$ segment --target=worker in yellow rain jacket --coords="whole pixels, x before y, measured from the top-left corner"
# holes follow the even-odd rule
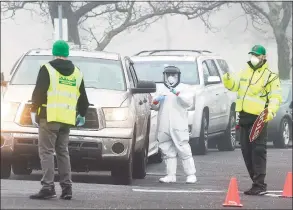
[[[68,43],[62,40],[58,40],[53,44],[52,53],[55,59],[41,66],[38,75],[35,88],[32,95],[31,119],[33,124],[39,128],[38,148],[41,166],[43,172],[43,176],[41,180],[42,187],[40,191],[30,196],[31,199],[46,199],[55,198],[56,194],[54,182],[54,174],[55,170],[54,159],[54,152],[56,152],[56,157],[59,175],[59,181],[62,191],[60,198],[67,200],[72,199],[72,191],[71,168],[69,152],[68,148],[69,140],[70,128],[75,126],[83,126],[85,123],[85,117],[89,104],[86,92],[82,73],[69,59],[69,47]]]
[[[266,49],[260,45],[255,45],[249,53],[251,54],[251,58],[246,69],[239,72],[233,75],[226,73],[223,77],[223,81],[226,88],[231,91],[237,92],[236,108],[235,112],[239,112],[240,138],[241,149],[246,166],[253,183],[251,188],[243,193],[247,195],[261,195],[266,193],[267,186],[264,181],[266,176],[267,150],[266,146],[267,140],[267,122],[273,119],[277,112],[282,99],[281,94],[280,81],[278,75],[269,69],[266,58]],[[249,139],[249,135],[253,124],[259,115],[265,108],[268,108],[268,114],[265,120],[266,123],[258,138],[251,143]]]

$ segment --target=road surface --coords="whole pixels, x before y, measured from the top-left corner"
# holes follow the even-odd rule
[[[268,151],[268,163],[267,178],[268,190],[270,194],[266,196],[247,196],[242,193],[252,185],[247,173],[242,158],[239,148],[232,152],[226,152],[210,151],[208,155],[204,156],[194,156],[197,169],[198,183],[189,185],[184,183],[185,179],[182,168],[178,160],[178,183],[170,184],[164,184],[158,183],[158,178],[164,174],[164,164],[152,164],[148,165],[148,176],[143,180],[135,180],[131,186],[125,186],[113,185],[111,178],[107,172],[73,173],[73,180],[74,181],[73,190],[74,196],[72,200],[68,201],[57,199],[38,201],[40,200],[29,200],[29,195],[36,192],[40,189],[40,181],[41,176],[40,172],[35,172],[29,176],[17,176],[13,175],[9,180],[1,180],[1,209],[24,209],[70,209],[74,208],[117,209],[199,209],[228,208],[221,206],[225,199],[230,179],[233,177],[237,177],[240,199],[244,209],[292,209],[292,198],[287,198],[275,197],[281,194],[287,173],[292,170],[292,149],[276,149],[270,148]],[[59,197],[60,194],[60,187],[56,181],[56,190]],[[58,175],[55,180],[58,181]]]

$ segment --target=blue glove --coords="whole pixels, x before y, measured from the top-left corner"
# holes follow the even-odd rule
[[[174,88],[170,88],[170,92],[171,92],[176,95],[180,92],[177,92]]]
[[[155,100],[159,101],[163,101],[165,98],[165,96],[163,95],[160,96],[155,99]]]
[[[76,122],[77,126],[83,126],[85,123],[85,117],[81,117],[79,114],[76,119]]]
[[[165,96],[163,95],[161,95],[157,97],[153,100],[153,104],[157,105],[157,104],[165,99]]]

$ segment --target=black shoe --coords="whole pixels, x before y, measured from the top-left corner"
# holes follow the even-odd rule
[[[246,191],[244,191],[244,194],[247,195],[263,195],[267,193],[265,188],[264,188],[257,186],[253,186],[252,188]]]
[[[30,199],[49,199],[58,197],[56,195],[55,188],[53,187],[43,187],[39,192],[30,196]]]
[[[72,188],[69,184],[69,186],[62,186],[62,193],[60,197],[60,199],[69,200],[72,198]]]

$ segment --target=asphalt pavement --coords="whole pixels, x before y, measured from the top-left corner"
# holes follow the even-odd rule
[[[40,172],[35,172],[29,176],[19,176],[13,175],[9,180],[1,180],[1,209],[87,209],[91,208],[100,209],[206,209],[232,208],[222,206],[226,196],[230,179],[234,176],[237,180],[240,198],[244,209],[292,209],[292,198],[284,198],[280,197],[285,181],[287,173],[292,171],[292,149],[278,149],[270,148],[268,151],[267,181],[269,194],[265,196],[247,196],[242,193],[251,186],[251,182],[246,170],[239,148],[232,152],[219,152],[215,150],[209,151],[208,155],[202,156],[194,156],[197,170],[198,183],[194,184],[184,184],[185,178],[180,161],[178,161],[178,182],[173,184],[164,184],[158,183],[158,179],[164,175],[164,164],[152,164],[148,165],[148,173],[146,178],[142,180],[135,180],[131,186],[124,186],[114,185],[108,172],[73,173],[73,200],[67,201],[58,199],[46,200],[29,200],[29,195],[36,192],[40,189],[40,182],[41,176]],[[59,197],[61,191],[58,185],[58,176],[56,176],[56,190]]]

